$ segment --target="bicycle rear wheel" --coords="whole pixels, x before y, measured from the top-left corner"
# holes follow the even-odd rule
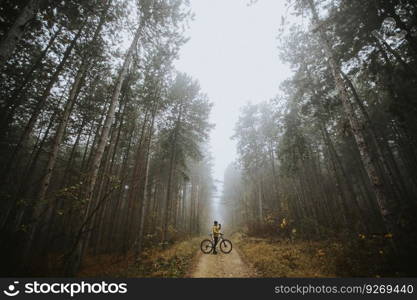
[[[206,254],[208,254],[212,252],[213,248],[213,244],[210,239],[206,239],[202,241],[200,247],[202,252]]]
[[[231,252],[232,250],[232,244],[230,240],[225,239],[224,238],[220,244],[220,248],[223,253],[227,254]]]

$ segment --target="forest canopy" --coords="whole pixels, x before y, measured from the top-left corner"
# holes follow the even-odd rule
[[[176,69],[175,63],[188,40],[187,29],[194,16],[188,0],[2,0],[0,9],[0,275],[5,276],[80,276],[84,267],[99,256],[133,266],[136,273],[150,265],[149,274],[162,274],[155,266],[172,266],[160,257],[172,249],[195,247],[195,243],[220,214],[242,245],[254,241],[269,249],[286,249],[294,253],[317,244],[340,252],[344,267],[342,272],[319,273],[346,276],[413,276],[417,269],[417,123],[417,4],[415,0],[287,0],[280,27],[276,28],[279,47],[275,55],[292,70],[276,95],[267,101],[261,100],[241,107],[234,133],[237,157],[225,170],[222,195],[217,203],[216,188],[220,184],[212,177],[213,159],[209,137],[214,126],[210,120],[213,104],[197,79]],[[194,248],[183,251],[186,258],[171,254],[177,264],[187,265],[193,257]],[[154,252],[159,262],[144,262]],[[268,260],[288,256],[281,253],[269,255]],[[326,251],[319,248],[314,257],[324,257]],[[262,0],[247,2],[248,9]],[[291,271],[298,266],[288,259]],[[185,274],[184,266],[175,274]],[[211,45],[216,51],[223,45]]]
[[[3,274],[53,274],[76,275],[85,256],[105,253],[137,255],[149,244],[168,243],[179,235],[196,233],[206,216],[200,211],[207,204],[213,188],[210,171],[210,157],[207,150],[208,135],[212,126],[208,120],[212,104],[201,91],[198,82],[186,74],[178,72],[172,65],[186,39],[184,31],[192,15],[186,0],[162,1],[147,0],[135,1],[75,1],[31,1],[3,1],[0,13],[1,25],[0,63],[1,81],[0,133],[1,191],[0,215]],[[48,269],[51,258],[53,267]]]
[[[295,24],[284,18],[280,30],[280,58],[291,66],[292,76],[281,84],[281,91],[274,99],[258,104],[248,104],[242,108],[235,130],[234,138],[237,142],[238,164],[231,164],[226,171],[223,198],[231,208],[229,215],[236,226],[246,226],[254,235],[269,234],[313,240],[335,237],[355,241],[367,239],[370,249],[387,247],[392,256],[391,276],[400,269],[415,275],[417,182],[416,148],[417,144],[416,110],[417,64],[417,6],[415,1],[307,1],[287,1],[288,9],[305,22]]]

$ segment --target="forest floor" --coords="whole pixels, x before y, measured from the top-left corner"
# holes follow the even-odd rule
[[[323,241],[319,242],[290,241],[286,240],[278,240],[267,238],[250,237],[240,233],[236,233],[231,236],[233,247],[232,253],[224,254],[219,251],[217,255],[209,254],[204,254],[200,251],[197,252],[194,261],[187,277],[198,278],[222,278],[235,277],[242,278],[249,277],[253,278],[258,277],[337,277],[338,261],[340,254],[336,255],[337,249],[337,245],[329,245]]]
[[[192,238],[180,241],[172,244],[165,248],[158,246],[150,248],[144,250],[139,260],[135,261],[133,253],[125,256],[117,257],[113,255],[101,255],[87,258],[86,262],[82,270],[79,272],[78,277],[98,277],[103,276],[127,278],[137,277],[141,278],[150,277],[177,278],[185,277],[189,272],[195,259],[201,238]]]
[[[273,237],[254,237],[238,233],[233,236],[233,245],[237,245],[242,253],[243,259],[258,269],[259,277],[397,277],[405,274],[398,272],[389,254],[389,243],[383,238],[362,236],[356,241],[339,240],[335,239],[321,240],[292,240]]]
[[[225,255],[219,251],[218,255],[208,254],[203,254],[200,249],[200,242],[205,237],[195,237],[176,242],[165,248],[157,247],[146,249],[143,253],[139,262],[127,257],[101,256],[90,257],[78,276],[83,277],[97,276],[126,277],[147,277],[180,278],[184,277],[199,278],[264,277],[374,277],[400,276],[390,268],[384,271],[385,266],[390,266],[385,249],[377,246],[373,241],[360,240],[361,244],[350,244],[341,241],[333,240],[308,241],[248,236],[241,233],[236,233],[229,237],[234,245],[231,253]]]
[[[266,238],[259,238],[244,236],[240,234],[234,234],[234,242],[240,249],[245,261],[254,266],[258,271],[258,277],[338,277],[337,272],[337,259],[340,255],[335,255],[335,252],[329,250],[329,246],[322,242],[307,242],[299,241],[293,242],[286,240],[274,240]]]

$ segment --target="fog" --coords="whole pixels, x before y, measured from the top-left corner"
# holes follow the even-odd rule
[[[268,100],[278,93],[279,85],[290,73],[288,66],[282,64],[279,59],[277,48],[278,44],[277,37],[282,15],[286,15],[285,0],[263,0],[250,5],[250,0],[191,0],[191,8],[195,15],[186,34],[190,39],[180,52],[180,59],[176,62],[176,66],[179,70],[187,73],[199,80],[202,90],[207,94],[214,105],[211,115],[211,121],[215,126],[211,133],[210,142],[214,163],[213,177],[217,180],[223,180],[223,174],[227,165],[236,159],[236,144],[231,138],[240,110],[247,102],[255,103]],[[222,187],[218,185],[219,192]]]
[[[185,0],[47,1],[0,1],[0,196],[0,277],[171,277],[252,277],[284,278],[289,277],[407,278],[417,275],[417,124],[415,120],[417,87],[417,6],[415,0],[387,1],[277,0]],[[221,223],[224,239],[218,243],[208,240],[214,219]],[[13,284],[5,292],[19,293]]]

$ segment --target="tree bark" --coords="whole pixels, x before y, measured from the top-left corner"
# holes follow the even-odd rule
[[[41,181],[37,197],[37,205],[35,206],[34,215],[35,220],[39,218],[43,210],[46,193],[48,189],[55,165],[59,149],[63,139],[70,115],[77,100],[78,96],[87,74],[88,68],[92,59],[90,51],[94,43],[97,39],[103,27],[106,15],[108,10],[104,10],[102,14],[98,25],[91,41],[90,41],[74,80],[74,82],[70,91],[68,99],[64,107],[60,121],[54,137],[51,150],[49,154],[46,171]]]
[[[48,43],[48,44],[42,52],[37,58],[25,75],[24,78],[18,87],[14,90],[12,94],[8,99],[6,106],[2,114],[1,120],[0,139],[2,139],[6,134],[9,125],[12,121],[14,114],[16,110],[22,102],[23,98],[21,94],[23,90],[30,81],[34,72],[39,68],[42,62],[50,48],[53,44],[60,33],[61,33],[63,26],[60,26],[57,31],[53,34]]]
[[[183,110],[182,103],[180,105],[180,110],[177,119],[173,138],[172,139],[172,146],[170,159],[169,166],[169,172],[167,186],[165,206],[164,215],[163,227],[162,236],[162,242],[166,242],[167,238],[168,229],[170,212],[169,211],[171,199],[172,179],[174,175],[174,171],[176,163],[177,140],[179,132],[179,128],[182,116],[182,108]]]
[[[71,43],[67,48],[60,62],[52,76],[47,86],[42,94],[39,98],[34,111],[31,114],[31,116],[27,124],[24,129],[22,134],[10,157],[8,166],[6,168],[6,174],[8,173],[11,167],[23,144],[26,140],[32,131],[37,119],[43,108],[46,101],[49,96],[52,89],[57,80],[59,75],[63,69],[73,50],[80,36],[85,25],[85,22],[78,31],[76,35],[71,42]]]
[[[365,139],[364,130],[356,116],[349,97],[348,88],[341,75],[341,70],[335,58],[329,41],[324,29],[320,26],[319,31],[319,35],[324,47],[325,52],[329,62],[337,90],[338,90],[343,106],[345,112],[349,121],[358,149],[360,153],[362,162],[364,166],[370,181],[377,200],[380,212],[383,218],[388,232],[393,232],[395,236],[398,233],[398,229],[396,223],[394,211],[391,210],[389,200],[387,197],[386,189],[377,171],[377,168],[372,157]],[[313,0],[309,0],[309,3],[313,17],[314,23],[319,24],[319,19],[314,2]]]
[[[12,55],[16,46],[22,37],[28,26],[29,21],[34,18],[41,4],[47,1],[45,0],[29,0],[25,7],[21,11],[19,15],[5,36],[0,43],[0,67],[4,66]]]
[[[119,73],[111,99],[105,122],[101,133],[96,152],[93,158],[90,171],[90,179],[88,183],[86,195],[87,203],[87,207],[84,216],[84,222],[88,222],[94,204],[93,198],[93,194],[97,178],[99,168],[102,157],[103,157],[104,149],[107,143],[111,126],[115,115],[115,111],[119,98],[121,89],[123,82],[126,77],[135,49],[142,32],[142,28],[140,25],[136,31],[136,32],[132,42],[126,54],[122,68]],[[84,245],[87,239],[83,234],[77,242],[78,245],[73,257],[72,263],[68,265],[71,267],[65,271],[67,275],[74,275],[80,266],[84,250]],[[91,224],[87,224],[87,232],[91,231]]]
[[[260,173],[259,177],[258,188],[258,197],[259,215],[259,222],[262,226],[264,218],[263,215],[263,201],[262,184],[262,176]]]
[[[150,155],[150,149],[152,142],[156,113],[157,113],[158,104],[155,104],[155,107],[152,113],[152,117],[147,141],[146,149],[144,183],[143,191],[142,196],[142,201],[140,209],[139,223],[138,238],[137,236],[136,259],[137,259],[142,250],[144,226],[145,222],[145,213],[147,209],[148,203],[147,199],[148,197],[148,187],[149,177]],[[154,100],[157,101],[157,99]]]

